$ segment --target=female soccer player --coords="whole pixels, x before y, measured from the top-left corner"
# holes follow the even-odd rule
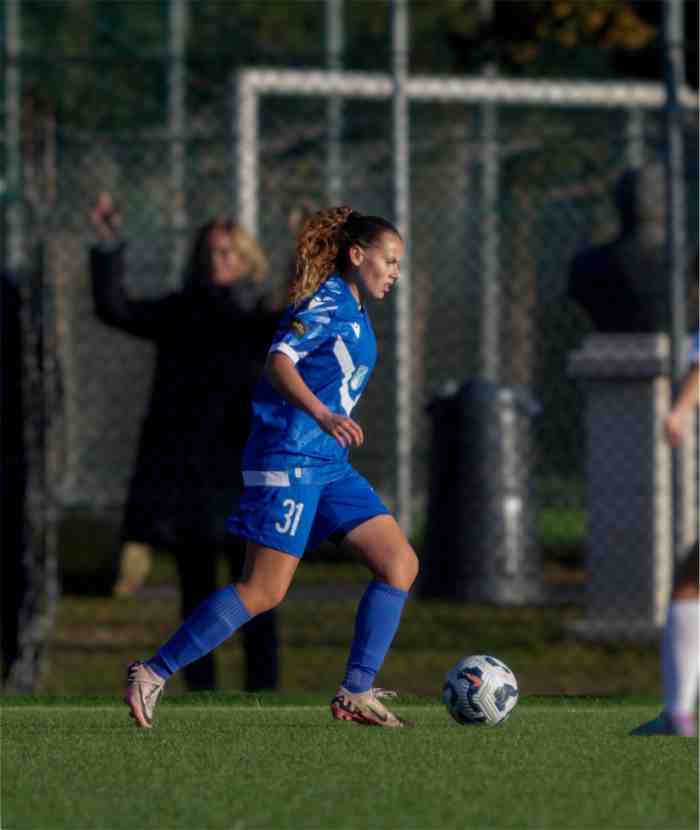
[[[292,303],[283,316],[267,358],[265,373],[254,395],[251,433],[243,457],[244,491],[236,513],[229,519],[229,530],[249,540],[243,579],[218,591],[205,600],[150,660],[129,666],[125,700],[138,727],[149,728],[166,680],[176,671],[210,652],[252,617],[278,605],[285,596],[304,551],[329,538],[363,559],[374,576],[359,604],[345,677],[330,705],[334,719],[393,728],[408,725],[379,700],[388,694],[371,686],[397,630],[404,604],[418,571],[417,557],[398,525],[367,481],[348,464],[348,448],[363,444],[363,428],[350,416],[367,384],[376,359],[376,342],[366,307],[367,299],[383,300],[399,278],[404,245],[398,230],[388,221],[343,207],[319,211],[305,224],[297,243],[296,279],[291,292]]]

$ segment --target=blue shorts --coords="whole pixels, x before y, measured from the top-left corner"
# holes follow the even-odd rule
[[[374,516],[388,514],[388,510],[366,479],[347,464],[347,473],[340,478],[324,484],[297,483],[291,480],[287,483],[267,483],[245,487],[236,512],[227,520],[227,527],[230,532],[256,543],[301,558],[307,548],[313,548],[329,537],[337,542],[351,530]]]

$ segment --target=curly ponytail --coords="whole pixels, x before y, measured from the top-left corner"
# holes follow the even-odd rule
[[[379,217],[362,215],[346,206],[321,210],[311,216],[302,229],[297,242],[295,276],[290,291],[290,301],[297,305],[315,293],[334,271],[346,272],[350,266],[349,250],[354,244],[363,248],[369,247],[382,233],[389,232],[401,238],[397,228],[391,223]]]
[[[342,241],[342,229],[352,209],[348,207],[338,207],[319,211],[312,215],[303,227],[298,239],[296,249],[296,268],[295,277],[290,290],[290,299],[294,304],[298,304],[313,294],[333,272]]]

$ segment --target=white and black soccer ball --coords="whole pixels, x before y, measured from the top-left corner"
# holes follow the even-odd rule
[[[452,717],[461,725],[477,725],[494,726],[504,722],[508,718],[518,701],[519,693],[517,680],[510,668],[501,661],[489,655],[473,655],[461,659],[447,674],[443,688],[442,699]]]

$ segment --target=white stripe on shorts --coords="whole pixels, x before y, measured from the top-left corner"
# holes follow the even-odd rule
[[[267,470],[263,471],[247,470],[243,470],[243,478],[245,486],[260,486],[283,487],[290,487],[289,475],[287,471],[277,471]]]

